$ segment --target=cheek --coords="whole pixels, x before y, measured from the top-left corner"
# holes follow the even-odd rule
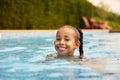
[[[58,44],[57,41],[54,41],[54,45],[57,45]]]
[[[59,44],[58,43],[56,40],[54,43],[54,47],[55,47]]]
[[[65,44],[69,46],[69,47],[73,47],[74,45],[74,43],[70,42]]]
[[[74,41],[71,45],[72,48],[76,48],[76,43]]]

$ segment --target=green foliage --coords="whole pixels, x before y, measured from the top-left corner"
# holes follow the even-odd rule
[[[120,27],[120,24],[114,21],[109,21],[109,25],[112,26],[113,29],[118,29],[119,31]]]
[[[91,17],[92,15],[92,5],[88,2],[85,0],[0,0],[0,29],[55,29],[63,25],[68,24],[78,27],[80,27],[82,23],[81,22],[81,18],[82,16]],[[88,11],[85,11],[89,9],[89,13]]]
[[[81,18],[82,16],[86,16],[88,19],[92,17],[99,17],[100,19],[107,20],[111,21],[110,25],[111,24],[113,28],[117,28],[113,26],[113,25],[120,22],[120,16],[108,11],[104,10],[103,8],[95,7],[90,3],[86,0],[0,0],[0,29],[56,29],[61,26],[64,25],[68,24],[77,27],[84,28],[84,26],[83,22]],[[120,29],[118,26],[117,27]],[[115,24],[114,22],[115,20]]]

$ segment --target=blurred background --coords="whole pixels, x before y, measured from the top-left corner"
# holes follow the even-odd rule
[[[67,24],[84,29],[86,28],[82,18],[84,16],[88,19],[92,18],[97,19],[95,20],[99,22],[103,21],[107,21],[108,23],[112,28],[112,29],[116,29],[119,30],[120,28],[120,12],[119,8],[120,4],[120,0],[0,0],[0,29],[13,29],[11,30],[20,29],[18,30],[27,29],[44,29],[48,30],[49,29],[56,29],[63,25]]]

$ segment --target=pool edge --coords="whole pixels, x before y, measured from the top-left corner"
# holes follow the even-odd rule
[[[20,32],[47,32],[45,31],[49,32],[53,32],[58,30],[0,30],[0,33],[4,33],[5,32],[9,33]],[[105,30],[97,29],[82,29],[83,32],[109,32],[109,30]]]

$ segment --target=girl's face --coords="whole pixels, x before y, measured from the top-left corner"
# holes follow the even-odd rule
[[[74,30],[67,28],[61,28],[57,31],[56,38],[56,39],[54,43],[55,48],[58,54],[63,56],[66,55],[73,56],[74,52],[74,50],[80,46],[80,42],[79,41],[75,41],[75,35],[76,35]]]

